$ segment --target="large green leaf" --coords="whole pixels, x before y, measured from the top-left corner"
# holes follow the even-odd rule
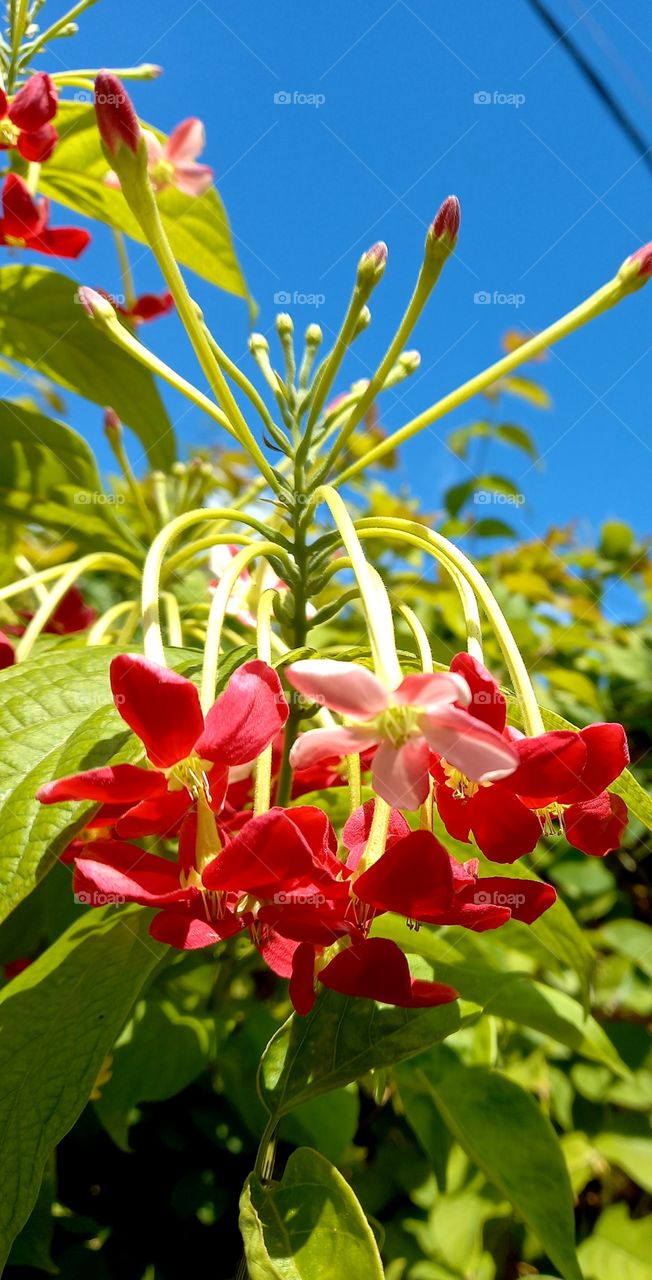
[[[71,1128],[87,1102],[105,1056],[125,1020],[143,983],[165,951],[147,935],[148,914],[139,909],[105,909],[84,914],[55,944],[0,992],[0,1073],[3,1083],[0,1105],[0,1269],[5,1261],[12,1242],[27,1220],[38,1195],[46,1160],[56,1145]]]
[[[39,189],[78,213],[105,222],[144,244],[143,233],[120,192],[107,187],[104,180],[109,169],[100,146],[94,108],[85,104],[61,102],[57,119],[60,141],[52,158],[40,173]],[[158,205],[171,246],[177,260],[208,281],[237,296],[248,299],[248,290],[234,250],[227,218],[222,202],[215,188],[211,188],[202,198],[188,196],[171,189],[158,195]],[[165,135],[152,129],[162,141]],[[109,288],[108,279],[101,283]]]
[[[599,1219],[594,1233],[580,1245],[579,1255],[586,1280],[640,1280],[652,1280],[652,1218],[631,1219],[626,1204],[621,1202],[608,1207]]]
[[[332,1280],[336,1277],[382,1280],[383,1270],[374,1237],[360,1205],[346,1180],[324,1157],[309,1148],[300,1148],[289,1157],[281,1183],[264,1186],[253,1174],[245,1185],[240,1204],[240,1222],[250,1280]]]
[[[53,420],[36,410],[0,399],[0,516],[23,523],[34,523],[72,539],[84,550],[110,549],[123,552],[138,547],[127,526],[121,524],[116,514],[115,497],[105,493],[93,453],[83,438],[63,423]]]
[[[166,469],[175,459],[174,433],[152,376],[90,321],[77,300],[77,285],[71,278],[42,267],[10,265],[0,268],[0,348],[10,358],[39,372],[65,388],[102,406],[111,405],[122,420],[135,432],[145,449],[152,468]]]
[[[54,778],[121,759],[138,759],[143,747],[127,728],[111,703],[108,670],[112,650],[102,648],[83,651],[66,649],[49,653],[47,663],[38,657],[0,673],[0,919],[4,918],[31,890],[80,828],[90,807],[72,803],[42,807],[34,797],[39,786]]]
[[[262,1099],[272,1115],[279,1117],[303,1102],[349,1083],[375,1068],[386,1067],[411,1056],[440,1041],[477,1016],[476,1007],[460,1008],[458,1002],[436,1008],[410,1010],[381,1005],[372,1001],[345,997],[326,990],[320,996],[312,1013],[306,1017],[292,1016],[272,1038],[261,1060],[258,1082]]]
[[[456,929],[447,929],[440,933],[423,926],[417,932],[409,930],[405,922],[397,917],[386,915],[374,922],[373,935],[391,938],[402,948],[421,955],[435,966],[437,980],[453,986],[464,999],[482,1005],[484,1012],[527,1026],[566,1045],[578,1054],[607,1066],[620,1077],[628,1078],[630,1074],[613,1044],[599,1023],[584,1011],[579,1003],[565,993],[521,973],[500,971],[491,965],[484,954],[475,951],[475,939]]]
[[[470,1157],[509,1200],[541,1242],[546,1252],[565,1280],[582,1280],[576,1257],[572,1191],[565,1162],[555,1132],[535,1101],[515,1082],[485,1067],[464,1065],[452,1055],[446,1054],[447,1063],[440,1074],[427,1056],[416,1065],[422,1069],[422,1085],[431,1091],[433,1100],[453,1135]]]

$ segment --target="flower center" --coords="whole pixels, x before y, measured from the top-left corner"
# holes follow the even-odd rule
[[[7,247],[23,249],[26,247],[26,241],[21,238],[5,235],[4,238],[4,242]]]
[[[9,119],[5,118],[0,123],[0,145],[8,147],[12,147],[16,145],[20,131]]]
[[[480,784],[473,782],[442,758],[440,763],[447,776],[445,785],[450,788],[457,799],[470,799],[479,789]]]
[[[390,741],[396,747],[401,746],[412,738],[420,736],[421,732],[420,725],[421,712],[418,708],[400,705],[391,707],[385,711],[372,722],[377,728],[383,738]]]
[[[204,796],[210,806],[211,802],[210,785],[208,775],[212,767],[212,762],[203,760],[197,756],[191,756],[164,771],[170,791],[177,791],[185,788],[194,801]]]
[[[153,163],[149,168],[149,176],[154,186],[158,189],[162,189],[173,182],[175,175],[175,167],[171,162],[162,158]]]

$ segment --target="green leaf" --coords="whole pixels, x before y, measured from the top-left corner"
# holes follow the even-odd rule
[[[128,1137],[131,1113],[138,1103],[168,1099],[187,1087],[202,1072],[210,1058],[213,1044],[212,1019],[184,1013],[170,1000],[153,993],[137,1003],[132,1016],[116,1044],[112,1057],[110,1079],[101,1088],[95,1107],[102,1123],[118,1146],[125,1150],[129,1150]]]
[[[55,1274],[58,1270],[51,1257],[51,1249],[53,1230],[52,1206],[57,1196],[57,1176],[55,1156],[53,1152],[46,1162],[39,1192],[32,1212],[28,1220],[13,1243],[9,1259],[9,1266],[29,1267]]]
[[[433,1100],[454,1136],[468,1155],[511,1203],[540,1241],[551,1260],[566,1280],[582,1280],[575,1253],[573,1201],[567,1169],[555,1132],[535,1101],[518,1085],[497,1072],[481,1066],[467,1067],[457,1060],[437,1077],[425,1059],[423,1083],[429,1085]]]
[[[648,977],[652,978],[652,928],[642,921],[623,918],[610,921],[603,925],[591,935],[598,945],[606,945],[618,953],[631,959]]]
[[[141,548],[126,525],[121,526],[115,507],[116,497],[105,493],[93,452],[83,438],[65,424],[51,419],[40,412],[0,399],[0,515],[23,524],[36,524],[72,539],[85,551],[104,549],[122,552]]]
[[[101,1066],[144,981],[166,951],[147,936],[148,914],[139,909],[105,909],[87,913],[35,962],[0,992],[0,1074],[4,1083],[0,1103],[0,1269],[5,1261],[12,1242],[27,1220],[37,1198],[47,1159],[56,1145],[71,1128],[87,1102]]]
[[[174,433],[152,376],[90,321],[77,301],[77,284],[68,277],[46,268],[12,265],[0,268],[0,347],[7,356],[40,372],[60,385],[102,406],[111,405],[124,423],[133,429],[146,450],[150,466],[166,470],[176,458]]]
[[[253,1174],[246,1182],[240,1202],[240,1224],[250,1280],[331,1280],[335,1277],[354,1277],[366,1280],[382,1280],[384,1273],[374,1237],[360,1205],[346,1180],[324,1157],[309,1148],[300,1148],[290,1156],[281,1182],[264,1187]]]
[[[592,1236],[581,1244],[579,1254],[585,1280],[633,1280],[652,1280],[652,1218],[648,1217],[637,1220],[630,1218],[627,1205],[623,1202],[609,1206],[600,1217]]]
[[[336,1164],[341,1162],[354,1139],[359,1123],[359,1093],[356,1085],[348,1086],[314,1098],[298,1107],[284,1118],[282,1128],[282,1138],[298,1146],[312,1144],[326,1158]]]
[[[390,937],[403,949],[416,952],[433,964],[437,981],[452,985],[464,999],[482,1006],[484,1012],[526,1026],[567,1046],[580,1055],[609,1067],[615,1074],[627,1079],[630,1073],[605,1031],[593,1017],[585,1014],[580,1004],[565,993],[523,974],[501,971],[492,967],[483,953],[475,950],[475,940],[460,930],[447,929],[437,932],[423,925],[417,932],[409,930],[405,922],[397,917],[389,915],[376,920],[373,929],[374,936]]]
[[[54,778],[119,760],[134,760],[142,756],[142,746],[130,732],[111,703],[108,669],[113,650],[103,648],[84,651],[66,650],[49,652],[47,663],[38,657],[0,673],[0,919],[4,919],[18,902],[25,897],[66,847],[93,807],[76,803],[42,806],[35,798],[38,787]]]
[[[377,1004],[372,1001],[341,996],[326,990],[320,996],[312,1013],[305,1017],[291,1016],[271,1039],[261,1060],[258,1081],[261,1098],[273,1116],[280,1117],[302,1102],[349,1083],[373,1069],[388,1066],[420,1052],[426,1047],[442,1040],[476,1017],[478,1011],[473,1008],[461,1011],[458,1002],[430,1009],[408,1010]]]
[[[39,189],[78,213],[109,224],[141,243],[146,243],[142,231],[120,192],[107,187],[104,180],[110,169],[100,147],[94,108],[84,104],[60,102],[57,118],[60,141],[51,160],[41,171]],[[163,223],[173,252],[178,261],[193,270],[204,279],[241,298],[249,299],[247,287],[234,250],[227,218],[222,202],[215,188],[211,188],[203,197],[190,197],[172,189],[160,194],[157,200]],[[146,125],[162,142],[166,135]]]
[[[611,1163],[622,1169],[638,1185],[648,1192],[652,1194],[652,1132],[649,1119],[636,1115],[615,1113],[605,1121],[605,1128],[595,1135],[591,1134],[591,1140],[596,1149]]]

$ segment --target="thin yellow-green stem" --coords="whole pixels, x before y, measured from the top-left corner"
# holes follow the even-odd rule
[[[257,613],[257,648],[258,658],[270,666],[272,662],[272,627],[271,623],[275,598],[279,593],[273,588],[263,592],[259,599]],[[271,788],[273,748],[271,743],[259,756],[255,765],[254,799],[253,808],[254,815],[266,813],[271,805]]]
[[[139,575],[138,570],[124,557],[111,553],[93,553],[81,558],[65,571],[48,594],[47,599],[40,604],[16,647],[16,661],[23,661],[28,657],[35,642],[54,611],[69,590],[84,573],[100,570],[121,573],[138,581]]]

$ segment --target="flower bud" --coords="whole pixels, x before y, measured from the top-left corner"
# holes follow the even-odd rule
[[[306,345],[317,347],[323,342],[323,333],[321,328],[317,323],[312,323],[306,328],[305,339]]]
[[[181,461],[175,461],[172,465],[171,470],[171,474],[177,478],[184,478],[187,472],[187,466]]]
[[[369,292],[380,281],[385,270],[388,254],[387,245],[383,242],[377,242],[364,253],[360,259],[357,271],[357,284]]]
[[[281,338],[285,335],[292,335],[294,332],[294,324],[291,316],[287,313],[278,313],[275,321],[277,332]]]
[[[117,77],[108,72],[100,72],[95,81],[95,108],[98,127],[103,143],[114,160],[125,146],[135,155],[138,151],[141,135],[140,126],[132,103],[123,85]]]
[[[105,408],[104,415],[104,430],[106,435],[110,442],[119,441],[122,437],[122,424],[117,414],[111,406]]]
[[[255,356],[259,353],[263,353],[267,354],[269,351],[269,343],[263,334],[257,333],[252,333],[248,340],[248,347],[251,354]]]
[[[77,299],[92,320],[102,322],[110,322],[116,320],[116,312],[110,301],[99,292],[88,286],[80,286],[77,292]]]
[[[461,213],[459,201],[456,196],[449,196],[442,204],[426,235],[425,252],[426,264],[433,266],[438,272],[448,257],[454,250],[459,233]]]
[[[397,359],[394,365],[390,371],[384,383],[384,388],[387,389],[398,384],[416,372],[420,365],[421,361],[420,353],[415,350],[409,350],[403,352]]]
[[[358,317],[353,335],[354,339],[358,337],[361,333],[365,331],[371,322],[371,313],[368,307],[365,305],[361,310]]]
[[[618,273],[618,278],[627,283],[634,289],[641,287],[652,277],[652,242],[648,242],[628,257],[622,265]]]

